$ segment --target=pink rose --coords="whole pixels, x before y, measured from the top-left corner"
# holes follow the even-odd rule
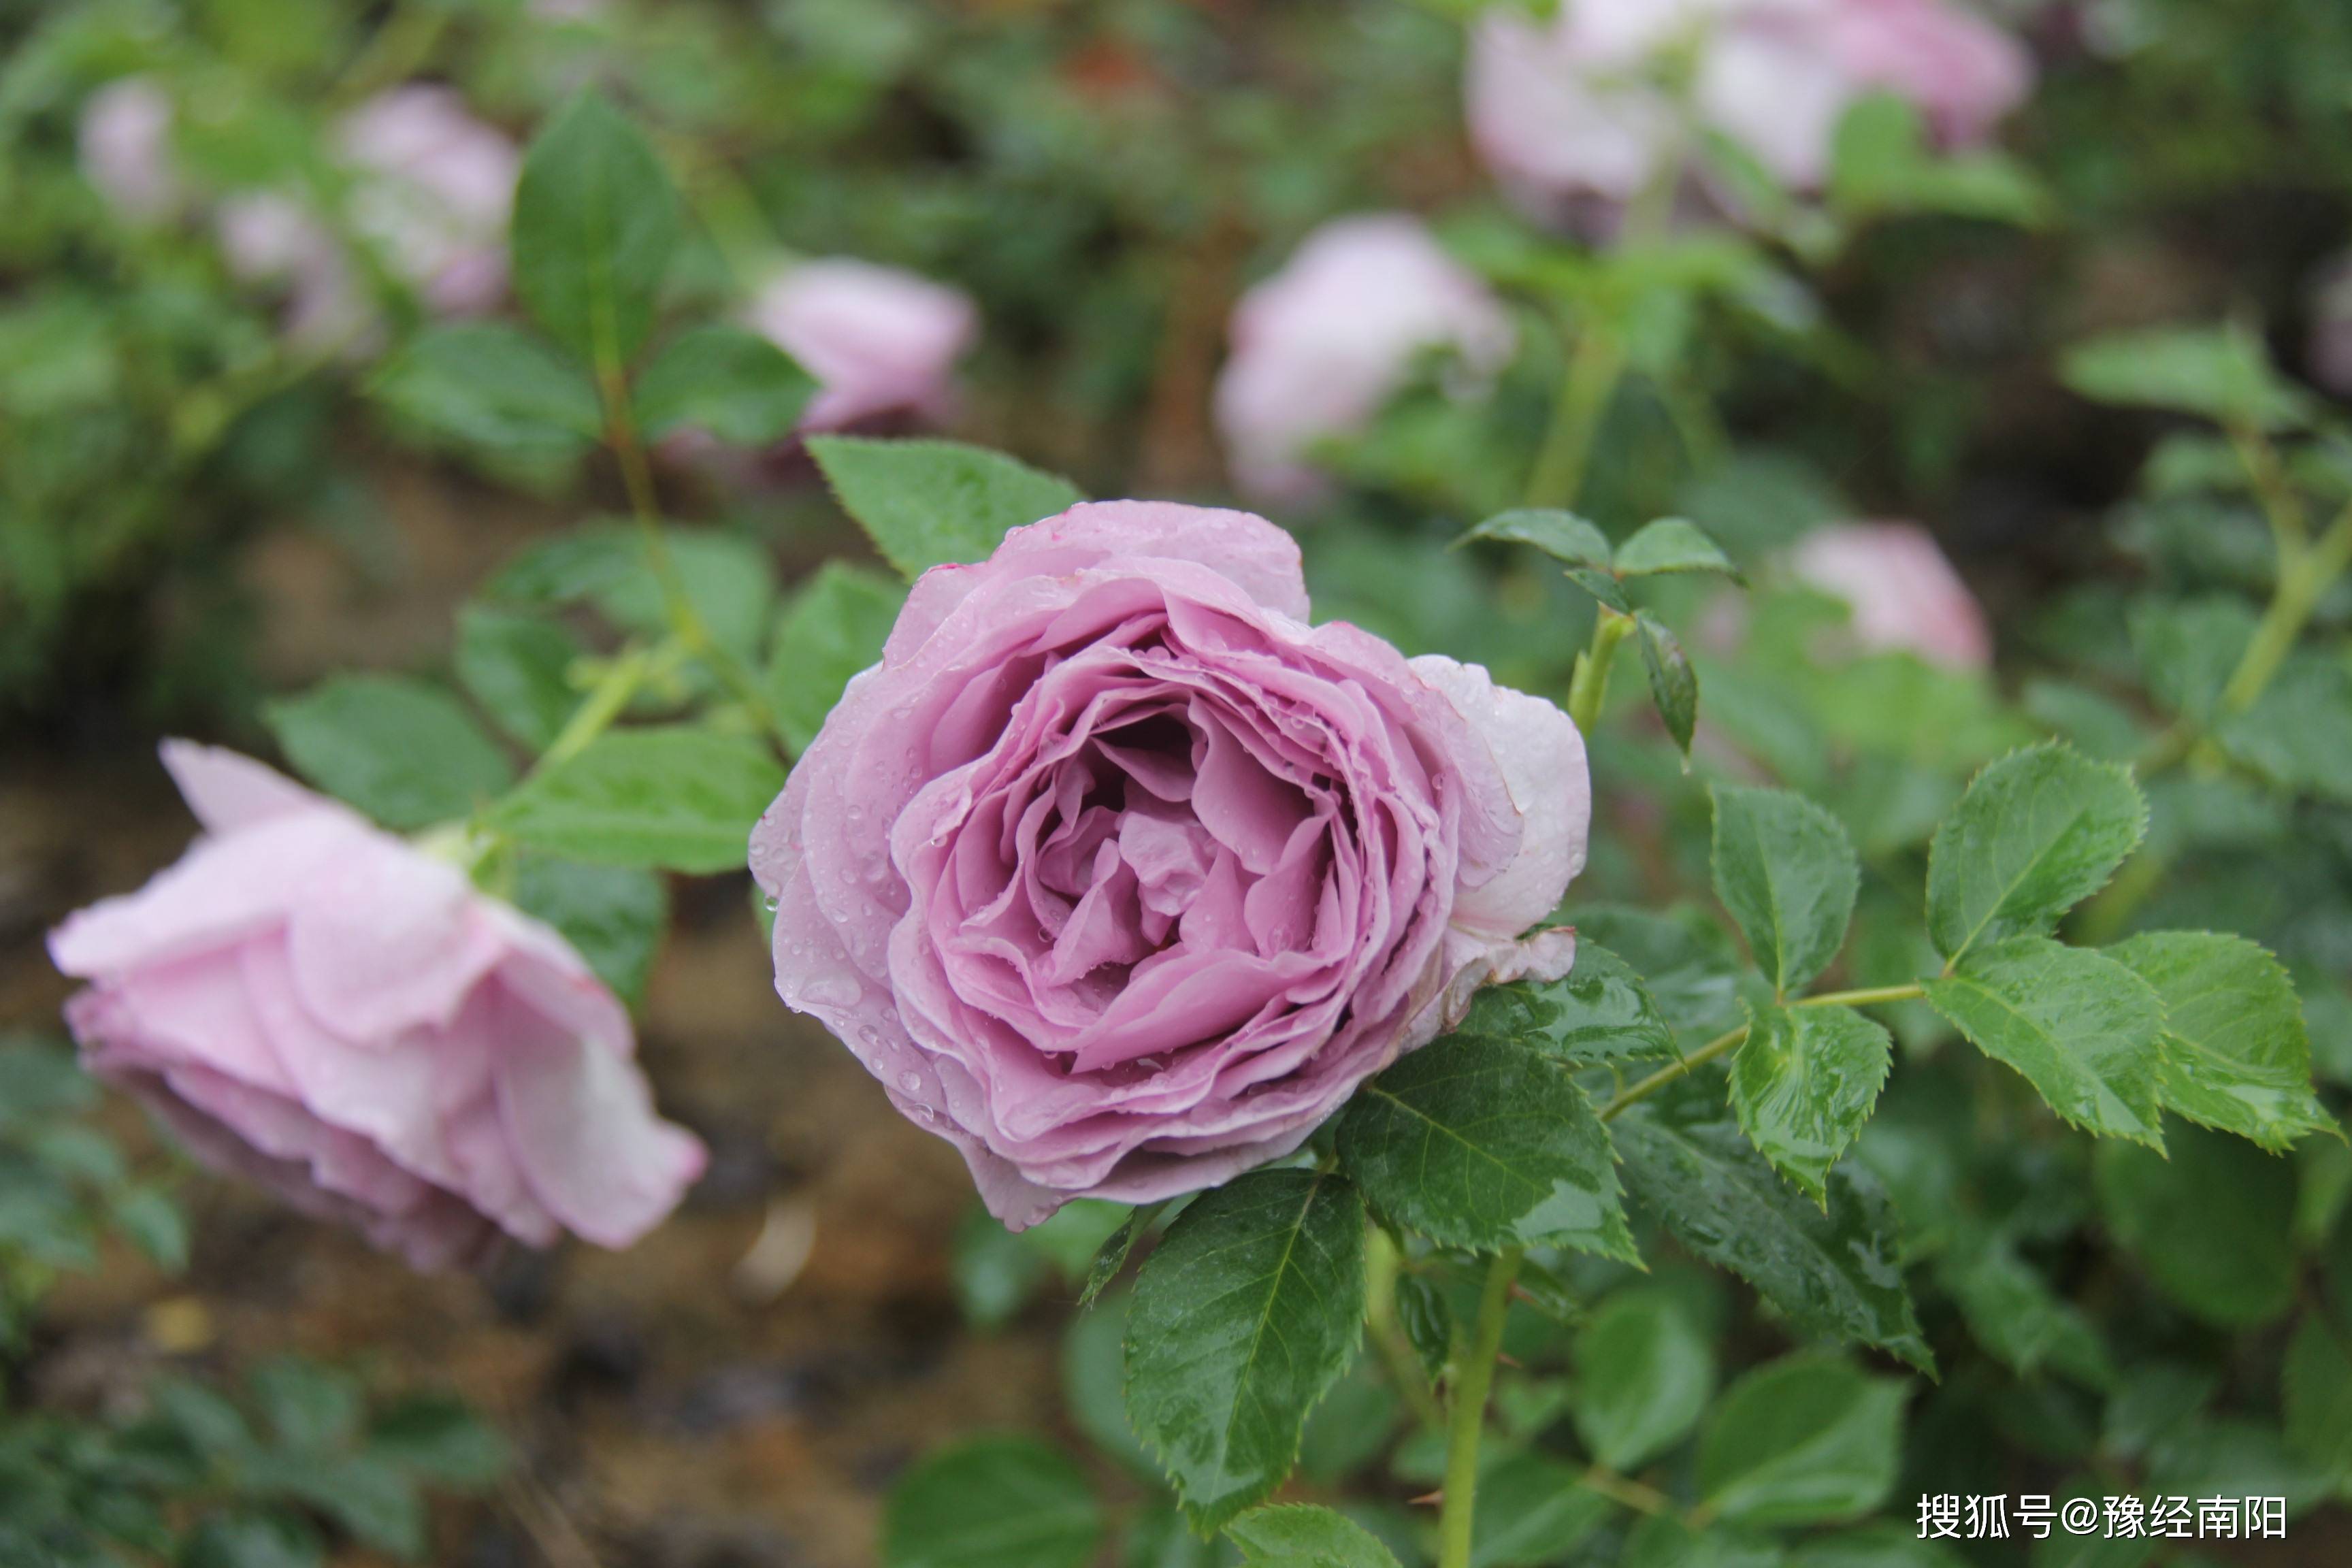
[[[748,311],[749,325],[788,353],[819,382],[822,389],[799,422],[803,431],[837,430],[884,416],[906,413],[934,421],[945,419],[952,405],[952,370],[978,334],[978,312],[966,294],[910,273],[855,259],[829,258],[799,263],[780,273],[758,292]]]
[[[1230,329],[1232,352],[1215,386],[1214,409],[1237,488],[1253,497],[1297,503],[1314,499],[1321,481],[1302,458],[1314,441],[1360,432],[1407,380],[1418,355],[1433,349],[1452,350],[1473,377],[1489,376],[1508,362],[1517,342],[1511,320],[1480,279],[1446,255],[1419,219],[1399,213],[1334,219],[1311,233],[1280,270],[1247,291],[1235,310]]]
[[[2015,39],[1953,0],[1567,0],[1559,19],[1547,26],[1502,6],[1481,17],[1472,37],[1465,92],[1473,142],[1515,200],[1550,217],[1581,197],[1624,203],[1663,175],[1662,159],[1687,157],[1685,121],[1731,136],[1791,189],[1816,190],[1827,178],[1832,135],[1846,109],[1871,90],[1892,90],[1916,105],[1945,146],[1981,143],[2031,87],[2032,59]],[[1675,79],[1686,77],[1688,102],[1677,101]]]
[[[173,216],[186,199],[186,191],[174,159],[172,142],[173,107],[164,89],[149,78],[121,78],[92,94],[84,105],[78,128],[79,163],[84,177],[120,216],[133,222],[153,223]]]
[[[1801,540],[1790,560],[1795,574],[1801,581],[1852,605],[1854,633],[1863,646],[1874,650],[1910,650],[1932,663],[1963,670],[1988,668],[1991,659],[1991,637],[1981,608],[1927,531],[1910,523],[1843,524],[1817,530]]]
[[[218,203],[213,224],[229,275],[247,284],[268,285],[285,291],[284,331],[295,344],[315,352],[340,350],[355,355],[371,348],[377,335],[378,317],[340,240],[304,203],[282,192],[264,191],[232,195]]]
[[[1079,1195],[1143,1203],[1212,1185],[1297,1148],[1360,1082],[1458,1019],[1475,988],[1491,980],[1565,975],[1574,960],[1571,930],[1538,929],[1584,861],[1590,796],[1581,737],[1560,710],[1444,657],[1413,658],[1343,622],[1310,627],[1297,549],[1289,535],[1253,514],[1153,502],[1092,503],[1012,532],[986,563],[932,569],[916,584],[878,665],[857,676],[751,837],[751,869],[775,904],[773,954],[782,999],[824,1022],[875,1075],[901,1111],[961,1148],[992,1213],[1019,1228]]]
[[[142,1095],[208,1164],[253,1177],[307,1211],[348,1221],[422,1268],[477,1259],[503,1234],[546,1247],[566,1228],[604,1247],[626,1247],[667,1215],[705,1165],[701,1144],[653,1113],[625,1010],[555,932],[473,889],[462,874],[257,763],[227,752],[173,741],[163,758],[206,831],[184,858],[138,891],[79,911],[50,935],[50,952],[61,971],[91,983],[66,1008],[89,1069]]]
[[[507,233],[521,157],[506,134],[471,115],[459,94],[444,87],[412,82],[378,93],[344,117],[336,132],[342,158],[361,176],[351,198],[354,226],[382,247],[391,267],[421,292],[427,307],[438,315],[478,315],[499,306],[508,281]]]

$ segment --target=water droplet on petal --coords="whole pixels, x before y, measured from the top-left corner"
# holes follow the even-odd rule
[[[904,1091],[911,1094],[919,1091],[922,1086],[922,1077],[919,1072],[908,1070],[900,1075],[899,1083]]]

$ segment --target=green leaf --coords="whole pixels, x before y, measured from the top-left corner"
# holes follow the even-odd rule
[[[2222,692],[2252,638],[2258,620],[2254,611],[2243,601],[2231,595],[2215,595],[2183,601],[2145,600],[2132,607],[2130,637],[2150,693],[2168,710],[2203,723],[2210,720]]]
[[[1664,624],[1645,611],[1638,614],[1638,637],[1655,706],[1675,744],[1687,759],[1695,730],[1698,700],[1697,679],[1676,637]]]
[[[721,324],[690,328],[667,343],[638,377],[634,391],[637,417],[646,437],[656,439],[683,429],[698,429],[726,443],[749,446],[771,443],[790,434],[819,387],[816,379],[770,340],[741,328]]]
[[[1645,1517],[1631,1533],[1617,1568],[1785,1568],[1787,1558],[1780,1546],[1771,1540],[1712,1525],[1694,1530],[1674,1512]]]
[[[266,704],[263,716],[291,764],[306,778],[387,827],[410,831],[465,816],[511,784],[514,773],[507,757],[456,700],[436,686],[408,678],[375,675],[332,676],[301,695]]]
[[[1047,1271],[1046,1258],[1012,1233],[983,1208],[974,1207],[957,1228],[950,1260],[950,1277],[967,1322],[983,1331],[993,1331],[1005,1326],[1028,1302]]]
[[[768,625],[774,596],[773,573],[768,551],[748,539],[709,530],[665,529],[667,551],[683,592],[715,640],[746,663],[754,661]],[[622,568],[593,595],[601,610],[616,624],[653,639],[671,634],[670,614],[658,580],[649,566],[639,531],[633,526],[613,531]]]
[[[1967,1562],[1937,1542],[1918,1539],[1909,1525],[1884,1522],[1834,1533],[1811,1536],[1795,1546],[1787,1568],[1967,1568]]]
[[[1831,1169],[1823,1209],[1792,1189],[1751,1146],[1736,1121],[1703,1082],[1633,1105],[1612,1123],[1628,1190],[1694,1254],[1746,1279],[1801,1332],[1874,1345],[1926,1371],[1934,1365],[1903,1282],[1894,1217],[1876,1177],[1851,1160]]]
[[[425,1508],[414,1480],[388,1462],[364,1455],[337,1455],[302,1451],[280,1451],[255,1459],[245,1468],[245,1479],[257,1492],[298,1500],[326,1517],[362,1546],[406,1562],[421,1558],[426,1542]]]
[[[1927,894],[1928,926],[1939,952],[1956,961],[1975,946],[2014,936],[2046,934],[2067,909],[2104,886],[2115,868],[2140,841],[2147,825],[2147,805],[2126,767],[2092,762],[2054,742],[2016,752],[1984,768],[1936,833],[1931,848]]]
[[[1068,481],[982,448],[941,440],[887,440],[831,436],[810,438],[809,449],[845,510],[866,529],[885,558],[910,580],[934,565],[981,561],[992,553],[1010,530],[1057,515],[1086,500]]]
[[[1595,524],[1574,513],[1560,510],[1518,509],[1497,513],[1476,525],[1464,536],[1465,540],[1486,540],[1530,545],[1568,565],[1610,569],[1612,551],[1607,537]]]
[[[2280,1384],[2286,1441],[2297,1454],[2323,1472],[2338,1489],[2352,1480],[2352,1352],[2324,1313],[2313,1310],[2303,1316],[2287,1348],[2281,1372]]]
[[[1168,1207],[1166,1201],[1131,1208],[1116,1230],[1103,1242],[1087,1268],[1077,1306],[1082,1310],[1090,1308],[1122,1270],[1159,1215]]]
[[[469,1491],[484,1489],[499,1479],[512,1464],[512,1449],[503,1436],[465,1402],[446,1395],[423,1394],[409,1397],[379,1412],[368,1425],[367,1453],[415,1478],[447,1488]]]
[[[1695,524],[1680,518],[1662,518],[1646,524],[1617,547],[1613,560],[1614,570],[1622,577],[1692,573],[1715,573],[1745,582],[1733,563],[1716,542]]]
[[[581,955],[600,978],[632,1006],[642,999],[645,983],[668,921],[668,892],[659,875],[642,868],[589,863],[528,854],[519,860],[512,899],[518,908],[554,928]]]
[[[1576,1338],[1574,1415],[1578,1434],[1596,1459],[1618,1471],[1631,1473],[1666,1451],[1695,1427],[1714,1389],[1717,1369],[1711,1346],[1675,1292],[1661,1286],[1643,1286],[1616,1291],[1605,1299]]]
[[[1609,1138],[1580,1089],[1559,1063],[1515,1043],[1455,1034],[1415,1050],[1358,1089],[1339,1121],[1338,1146],[1341,1163],[1378,1212],[1446,1246],[1476,1251],[1548,1242],[1633,1261],[1639,1258],[1625,1225]]]
[[[1104,1513],[1082,1473],[1060,1449],[1032,1438],[1002,1436],[970,1439],[929,1457],[896,1482],[885,1507],[881,1556],[884,1568],[1086,1568],[1105,1533]]]
[[[341,1371],[298,1358],[281,1356],[257,1368],[248,1383],[257,1407],[281,1444],[299,1449],[328,1449],[344,1447],[359,1428],[362,1407],[362,1394],[356,1380]]]
[[[187,1266],[190,1240],[186,1216],[167,1194],[156,1188],[142,1186],[125,1191],[113,1200],[110,1215],[116,1228],[152,1262],[167,1272],[178,1273]]]
[[[1885,1027],[1859,1013],[1842,1006],[1751,1009],[1751,1029],[1730,1063],[1730,1097],[1741,1125],[1759,1152],[1818,1203],[1826,1202],[1826,1180],[1831,1168],[1867,1121],[1892,1063],[1892,1040]]]
[[[324,1561],[324,1548],[316,1530],[307,1521],[289,1513],[241,1509],[207,1517],[196,1525],[179,1552],[178,1568],[318,1568]]]
[[[1843,113],[1833,132],[1830,192],[1833,204],[1845,214],[1864,216],[1881,213],[1935,212],[2032,226],[2046,221],[2051,207],[2048,196],[2026,168],[1993,151],[1939,155],[1928,147],[1927,128],[1918,109],[1895,93],[1881,91],[1862,97]]]
[[[2021,1257],[2007,1237],[1971,1230],[1939,1260],[1937,1276],[1980,1345],[2019,1373],[2031,1376],[2048,1366],[2097,1390],[2111,1387],[2116,1375],[2105,1344],[2088,1320]]]
[[[741,867],[751,829],[782,787],[784,773],[766,748],[751,738],[682,725],[608,731],[572,758],[532,777],[497,805],[489,820],[527,847],[595,864],[647,867],[706,874]]]
[[[602,374],[618,374],[641,346],[653,324],[658,291],[681,230],[676,194],[657,156],[642,132],[593,90],[577,96],[552,117],[526,153],[515,196],[511,245],[516,290],[539,325]]]
[[[2063,1119],[2096,1135],[2128,1139],[2160,1149],[2158,1079],[2164,1008],[2155,991],[2130,969],[2104,955],[2040,937],[2019,937],[1971,952],[1955,973],[1926,982],[1928,1002],[1982,1051],[2022,1074]]]
[[[1739,987],[1743,970],[1734,940],[1712,919],[1688,908],[1668,913],[1607,905],[1580,907],[1578,925],[1580,956],[1589,941],[1604,943],[1643,978],[1641,983],[1675,1034],[1679,1046],[1693,1048],[1741,1022],[1744,1016]]]
[[[905,586],[869,571],[830,560],[791,599],[777,624],[763,683],[770,701],[796,752],[806,751],[853,677],[880,661],[884,647],[906,597]]]
[[[2269,430],[2295,429],[2309,421],[2313,401],[2278,375],[2263,343],[2253,332],[2236,327],[2159,327],[2105,336],[2075,346],[2061,360],[2061,380],[2079,395],[2095,402],[2202,416],[2221,424]]]
[[[583,652],[576,639],[560,625],[540,616],[471,604],[460,610],[455,663],[458,681],[506,733],[536,753],[551,745],[583,695],[571,684],[568,671]]]
[[[1128,1408],[1133,1428],[1160,1458],[1195,1528],[1209,1532],[1265,1496],[1286,1476],[1295,1460],[1306,1415],[1342,1372],[1358,1342],[1364,1311],[1364,1215],[1355,1188],[1333,1175],[1297,1170],[1261,1170],[1201,1195],[1172,1225],[1139,1274],[1127,1326]]]
[[[1423,1367],[1433,1382],[1440,1377],[1453,1352],[1455,1327],[1451,1305],[1438,1283],[1424,1274],[1404,1274],[1396,1282],[1396,1302],[1399,1322]]]
[[[2159,1291],[2199,1318],[2224,1327],[2248,1327],[2274,1321],[2293,1304],[2297,1264],[2291,1233],[2295,1194],[2294,1169],[2289,1162],[2232,1137],[2176,1122],[2168,1131],[2165,1157],[2125,1145],[2101,1145],[2094,1170],[2101,1211],[2115,1239],[2140,1263]]]
[[[45,1124],[87,1111],[98,1102],[99,1091],[96,1083],[80,1070],[73,1052],[40,1039],[0,1037],[0,1132]]]
[[[1092,1442],[1097,1450],[1159,1491],[1162,1489],[1161,1470],[1129,1420],[1125,1393],[1124,1328],[1132,1296],[1124,1289],[1108,1291],[1096,1308],[1077,1313],[1065,1332],[1061,1360],[1063,1399],[1074,1426]]]
[[[1561,981],[1488,986],[1477,992],[1457,1033],[1513,1041],[1577,1066],[1675,1056],[1677,1049],[1674,1030],[1640,976],[1622,960],[1596,942],[1579,938],[1572,973]]]
[[[2148,932],[2107,949],[2109,955],[2135,972],[2155,990],[2166,1010],[2158,1066],[2158,1094],[2165,1107],[2209,1127],[2240,1134],[2274,1151],[2285,1148],[2305,1133],[2336,1126],[2313,1093],[2309,1049],[2300,1005],[2286,972],[2267,951],[2243,938],[2215,932]]]
[[[1376,1536],[1328,1508],[1299,1505],[1262,1508],[1241,1515],[1227,1527],[1225,1533],[1242,1551],[1244,1568],[1397,1568],[1397,1559]]]
[[[1724,1520],[1773,1528],[1834,1522],[1856,1519],[1883,1504],[1893,1489],[1902,1454],[1902,1412],[1909,1389],[1901,1380],[1870,1376],[1843,1358],[1801,1353],[1759,1367],[1730,1385],[1700,1441],[1698,1482],[1703,1504]]]
[[[575,454],[597,443],[604,423],[595,387],[581,366],[542,341],[514,327],[484,322],[431,327],[421,332],[381,372],[373,392],[401,416],[436,433],[485,447],[564,455]]]
[[[1497,1460],[1480,1476],[1473,1524],[1471,1568],[1534,1568],[1560,1562],[1614,1511],[1615,1505],[1583,1485],[1580,1472],[1556,1460],[1533,1452],[1520,1452]]]
[[[2336,659],[2303,656],[2287,661],[2249,710],[2227,717],[2213,732],[2217,743],[2233,758],[2284,789],[2339,803],[2352,802],[2352,674]]]
[[[201,1454],[209,1458],[239,1455],[253,1447],[253,1436],[245,1419],[233,1404],[215,1392],[182,1377],[167,1377],[152,1384],[148,1394],[157,1418]]]
[[[1791,791],[1714,785],[1713,875],[1717,896],[1739,925],[1759,964],[1781,996],[1801,991],[1833,960],[1843,942],[1859,884],[1859,867],[1844,827],[1828,811]]]

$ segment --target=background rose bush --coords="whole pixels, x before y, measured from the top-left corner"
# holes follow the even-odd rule
[[[2343,434],[2328,376],[2329,261],[2345,245],[2345,26],[2340,6],[1758,5],[1474,15],[1451,5],[316,5],[229,0],[167,16],[80,5],[1,16],[0,651],[19,768],[139,788],[163,721],[284,761],[352,809],[352,865],[437,863],[448,931],[534,920],[647,1017],[646,1072],[716,1157],[682,1211],[617,1265],[560,1245],[433,1288],[202,1179],[186,1287],[105,1267],[95,1296],[50,1285],[112,1241],[181,1261],[167,1146],[100,1107],[123,1152],[85,1134],[55,1047],[11,1048],[0,1096],[0,1324],[21,1325],[0,1446],[0,1548],[101,1540],[182,1562],[557,1552],[574,1526],[603,1562],[697,1560],[717,1509],[792,1532],[722,1552],[864,1564],[947,1562],[1006,1526],[1022,1563],[1258,1561],[2038,1563],[2055,1547],[1916,1539],[1955,1491],[2278,1499],[2294,1552],[2340,1556],[2347,1083]],[[1246,490],[1304,559],[1239,620],[1355,648],[1391,694],[1447,672],[1448,708],[1578,713],[1596,829],[1565,901],[1559,861],[1454,891],[1454,916],[1507,889],[1514,919],[1576,931],[1573,969],[1483,991],[1444,1034],[1333,1018],[1338,1106],[1252,1108],[1151,1173],[1166,1206],[1080,1198],[1013,1237],[930,1167],[865,1079],[770,997],[751,921],[774,916],[784,957],[823,885],[745,878],[751,825],[836,770],[852,716],[950,582],[1064,592],[995,555],[1091,493],[1213,503]],[[80,902],[132,889],[178,846],[91,830],[0,867],[0,905],[39,977],[7,1016],[48,1033],[66,990],[33,939]],[[520,1467],[497,1501],[422,1510],[417,1488],[498,1471],[480,1425],[370,1407],[348,1378],[253,1363],[253,1341],[338,1344],[380,1393],[448,1370],[499,1406]],[[1433,746],[1537,844],[1572,843],[1566,741],[1549,759]],[[1001,1015],[887,955],[785,977],[820,1010],[920,992],[963,1026]],[[1506,147],[1482,86],[1512,36],[1567,109],[1575,132]],[[343,129],[383,103],[435,105],[436,133],[364,152]],[[965,1142],[1028,1157],[991,1102],[918,1095]],[[341,1339],[254,1303],[325,1292],[380,1305]],[[1066,1422],[1049,1378],[996,1376],[959,1404],[955,1368],[1045,1365],[1066,1326]],[[878,882],[943,910],[964,890],[914,852]],[[937,1443],[909,1407],[958,1432],[1022,1415],[1055,1438]],[[1120,591],[1180,604],[1203,574],[1151,559]],[[942,721],[934,805],[987,773]],[[772,321],[762,296],[814,274],[860,284]],[[989,1035],[988,1067],[1051,1062],[1053,1029]],[[619,1241],[677,1192],[581,1207]],[[897,798],[844,773],[867,845]],[[1443,951],[1396,965],[1409,996],[1459,973]],[[434,281],[457,256],[485,287],[446,311]],[[355,897],[331,909],[383,938],[393,907]],[[908,1040],[953,1060],[975,1035],[940,1026]],[[1254,1510],[1278,1486],[1346,1513]],[[367,1102],[392,1141],[443,1128]],[[1138,903],[1108,952],[1156,942]],[[1097,1160],[1122,1143],[1056,1122]]]

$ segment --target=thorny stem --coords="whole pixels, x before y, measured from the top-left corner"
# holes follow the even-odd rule
[[[640,532],[648,564],[658,584],[666,616],[684,648],[709,667],[764,730],[789,752],[790,741],[758,684],[732,652],[715,639],[686,591],[667,545],[649,463],[630,410],[625,383],[617,366],[599,365],[598,381],[605,406],[607,435]]]
[[[1521,1249],[1512,1247],[1498,1253],[1490,1263],[1471,1342],[1457,1358],[1450,1394],[1450,1419],[1447,1455],[1439,1526],[1440,1543],[1439,1568],[1469,1568],[1481,1439],[1486,1406],[1511,1298],[1522,1258]]]
[[[1715,1038],[1685,1058],[1656,1071],[1617,1094],[1599,1112],[1600,1120],[1610,1121],[1628,1108],[1696,1069],[1735,1050],[1748,1037],[1749,1026],[1744,1024]],[[1787,1004],[1790,1008],[1873,1005],[1918,998],[1926,994],[1924,984],[1916,983],[1822,994]]]
[[[1446,1419],[1396,1316],[1395,1292],[1402,1269],[1402,1258],[1395,1242],[1386,1230],[1376,1225],[1370,1227],[1367,1248],[1367,1331],[1391,1382],[1418,1421],[1430,1429],[1444,1429]]]

